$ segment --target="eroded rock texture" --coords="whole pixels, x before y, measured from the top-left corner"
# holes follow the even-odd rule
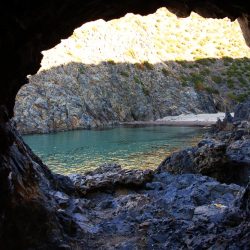
[[[0,133],[1,137],[0,148],[0,236],[1,249],[68,249],[95,248],[102,245],[101,238],[96,237],[101,235],[100,227],[104,236],[111,236],[119,230],[119,223],[109,222],[111,217],[106,217],[100,212],[85,210],[93,213],[97,228],[93,228],[86,224],[89,218],[84,218],[84,212],[80,211],[79,215],[71,214],[65,197],[70,196],[70,201],[74,202],[75,198],[84,203],[83,197],[75,187],[71,180],[65,177],[53,175],[31,151],[24,143],[9,120],[13,113],[15,96],[21,85],[26,84],[26,75],[36,73],[40,66],[41,56],[40,52],[56,45],[61,39],[70,35],[74,28],[85,22],[99,18],[110,19],[121,16],[128,12],[145,14],[154,12],[157,8],[165,5],[179,16],[188,16],[192,10],[206,17],[228,17],[233,19],[244,16],[240,24],[249,32],[249,10],[246,1],[186,1],[138,0],[116,1],[91,0],[87,1],[79,0],[45,1],[19,1],[9,0],[1,4],[0,15],[1,33],[0,46],[2,63],[1,72],[0,101]],[[212,203],[210,197],[195,205],[189,200],[191,215],[197,206],[202,206],[195,213],[197,219],[205,213],[205,222],[192,224],[186,223],[182,216],[178,216],[170,213],[163,220],[165,209],[157,215],[157,209],[152,208],[152,220],[140,227],[149,227],[148,234],[151,235],[148,245],[138,245],[151,249],[159,249],[163,246],[171,249],[175,247],[174,242],[179,242],[178,248],[207,246],[233,247],[240,249],[249,248],[249,221],[245,220],[249,209],[249,189],[244,190],[238,187],[226,187],[229,198],[216,196],[214,200],[221,199],[220,209],[214,208],[209,211],[207,205]],[[144,192],[140,198],[126,196],[120,197],[121,201],[117,201],[122,207],[121,213],[122,221],[128,221],[128,216],[137,229],[139,224],[151,216],[146,214],[142,217],[145,210],[140,208],[147,203],[155,202],[159,205],[155,192],[148,202],[147,191]],[[137,241],[124,232],[125,228],[121,222],[121,235],[125,240],[114,238],[115,242],[105,239],[104,246],[121,249],[134,249],[132,244]],[[214,224],[221,220],[210,221],[209,217],[220,210],[224,219],[223,209],[228,209],[235,199],[239,199],[238,205],[233,205],[229,210],[232,217],[229,221],[223,219],[215,228]],[[166,180],[156,177],[156,182],[162,182],[164,192],[169,188]],[[165,193],[167,198],[167,203],[172,202],[171,195]],[[133,205],[136,200],[143,201],[138,203],[140,207]],[[173,182],[179,183],[173,177],[167,177]],[[102,227],[97,225],[107,218],[107,223],[102,223]],[[167,239],[164,233],[163,237],[159,232],[167,232]],[[152,236],[159,244],[152,243]],[[232,190],[240,192],[238,197]],[[178,195],[180,199],[183,195],[181,191]],[[190,216],[188,221],[193,220],[194,216]],[[181,235],[184,227],[185,237]],[[119,215],[119,210],[113,211]],[[239,195],[243,190],[243,196]],[[80,208],[85,209],[82,204]],[[207,181],[212,181],[203,177]],[[139,235],[137,231],[135,237]]]
[[[250,172],[250,123],[249,116],[250,104],[248,100],[244,103],[240,104],[236,107],[234,120],[237,121],[233,123],[232,117],[229,117],[230,122],[224,121],[222,122],[223,126],[215,126],[214,131],[210,133],[194,147],[187,148],[181,151],[173,153],[170,157],[168,157],[160,164],[159,169],[162,171],[168,171],[176,174],[189,173],[199,173],[213,177],[222,182],[230,183],[247,184],[249,180]]]
[[[60,241],[63,241],[63,232],[58,218],[55,213],[56,211],[54,207],[55,203],[55,199],[48,194],[55,187],[54,183],[54,176],[38,157],[34,155],[27,145],[26,146],[12,124],[9,121],[4,128],[9,139],[7,143],[11,143],[8,149],[0,154],[0,188],[1,192],[0,199],[1,199],[0,206],[1,219],[0,228],[0,240],[2,249],[27,249],[27,247],[36,248],[38,245],[37,239],[40,238],[39,244],[42,248],[51,247],[56,241],[60,246]],[[47,239],[43,245],[42,238]]]
[[[85,198],[73,199],[65,195],[59,199],[64,204],[62,213],[70,214],[75,222],[85,233],[88,237],[87,245],[89,249],[195,249],[206,249],[210,247],[226,249],[228,247],[239,249],[249,246],[249,234],[248,229],[249,223],[244,221],[245,216],[234,204],[243,196],[244,188],[234,184],[228,185],[220,183],[211,178],[199,175],[189,174],[175,175],[165,172],[161,172],[153,175],[151,181],[147,181],[148,174],[137,171],[125,171],[116,165],[105,165],[85,176],[76,175],[71,177],[77,188],[85,193]],[[108,184],[108,189],[102,186],[95,190],[89,189],[86,193],[86,186],[99,186],[95,182],[100,179],[103,183],[110,183],[111,175],[113,184]],[[142,176],[144,176],[145,185],[141,185],[143,180]],[[119,180],[121,174],[124,181]]]

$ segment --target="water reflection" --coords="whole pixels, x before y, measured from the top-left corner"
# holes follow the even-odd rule
[[[47,165],[55,172],[64,174],[75,173],[81,173],[95,168],[99,165],[105,162],[115,162],[120,164],[124,167],[131,168],[155,168],[166,156],[170,152],[178,148],[182,148],[190,144],[193,138],[200,136],[204,130],[200,128],[188,127],[151,126],[150,126],[148,127],[138,127],[134,128],[128,127],[120,127],[104,130],[80,130],[56,133],[57,134],[35,135],[31,135],[23,136],[25,141],[33,150],[36,154],[40,156]]]

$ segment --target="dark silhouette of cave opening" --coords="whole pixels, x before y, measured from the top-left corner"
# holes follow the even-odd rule
[[[79,0],[31,1],[27,0],[21,1],[10,0],[3,3],[0,12],[1,34],[0,47],[3,64],[1,68],[0,103],[0,133],[1,139],[0,148],[0,240],[2,249],[66,249],[73,245],[76,249],[77,245],[73,238],[77,229],[70,216],[61,214],[56,208],[56,199],[50,193],[58,190],[69,195],[77,195],[77,191],[66,177],[54,175],[24,143],[9,119],[13,116],[13,110],[16,94],[20,87],[27,82],[26,75],[35,74],[39,68],[42,57],[41,51],[51,48],[60,42],[60,39],[68,37],[72,33],[73,29],[85,22],[101,18],[108,20],[122,16],[129,12],[144,14],[153,13],[157,8],[165,6],[180,17],[187,17],[193,10],[205,17],[222,18],[226,16],[233,20],[239,18],[244,35],[248,44],[250,35],[249,20],[250,9],[247,1],[238,1],[234,0],[228,1],[203,0],[179,1],[173,0],[169,1],[157,0],[129,0],[121,2],[114,0],[107,1],[99,0],[91,0],[87,1]],[[249,208],[249,190],[245,191],[241,206],[247,212]],[[237,231],[245,232],[246,224],[243,219],[241,230]],[[82,247],[85,242],[85,235],[81,234]],[[238,234],[238,240],[244,236]],[[83,194],[78,193],[79,197]]]

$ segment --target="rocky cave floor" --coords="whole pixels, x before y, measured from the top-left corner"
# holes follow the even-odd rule
[[[70,192],[50,191],[51,196],[55,199],[57,212],[70,243],[62,243],[58,249],[125,249],[129,250],[138,249],[250,249],[250,193],[248,181],[250,162],[250,121],[239,121],[237,122],[220,124],[196,146],[175,153],[165,159],[156,171],[126,170],[115,164],[101,166],[97,169],[84,175],[72,175],[62,181],[68,181],[66,186],[70,186],[75,194],[70,196]]]
[[[250,221],[244,221],[244,216],[235,203],[242,196],[244,188],[234,184],[229,185],[220,183],[209,177],[196,174],[189,174],[175,175],[165,172],[154,174],[150,172],[134,171],[123,171],[118,165],[101,167],[93,173],[84,177],[73,178],[79,188],[87,192],[84,198],[77,198],[73,199],[63,193],[57,192],[53,193],[58,203],[58,211],[61,215],[72,219],[77,229],[83,231],[84,245],[79,245],[80,249],[129,249],[206,249],[212,246],[216,249],[243,249],[249,245],[250,236],[249,231]],[[86,186],[93,186],[88,191]],[[151,181],[146,182],[150,177]],[[145,182],[145,187],[141,185]],[[98,187],[98,190],[92,190]]]

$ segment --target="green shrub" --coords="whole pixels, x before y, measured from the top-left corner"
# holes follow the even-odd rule
[[[228,97],[232,100],[236,101],[237,102],[242,102],[246,100],[249,96],[249,93],[244,93],[237,95],[233,94],[235,93],[230,92],[229,94],[228,92]]]
[[[135,83],[140,84],[142,84],[141,80],[136,76],[134,76],[134,79]]]
[[[185,60],[176,60],[176,64],[177,63],[183,67],[188,67],[189,65],[189,63]]]
[[[226,56],[221,59],[224,61],[224,64],[227,63],[229,64],[233,62],[235,60],[233,58]]]
[[[190,81],[194,83],[194,84],[198,84],[203,82],[204,80],[204,76],[203,76],[199,73],[191,73],[190,76]]]
[[[170,74],[170,73],[166,68],[162,68],[162,72],[165,76],[169,76]]]
[[[203,83],[201,82],[194,82],[194,87],[197,91],[201,91],[205,90],[205,87]]]
[[[208,93],[213,94],[219,94],[219,93],[218,89],[213,88],[208,86],[206,86],[205,89]]]
[[[238,81],[239,81],[241,86],[247,86],[248,84],[246,80],[241,76],[238,77]]]
[[[234,93],[230,92],[227,94],[227,95],[229,99],[236,101],[237,97]]]
[[[147,69],[151,70],[155,69],[154,68],[153,64],[152,64],[147,61],[145,61],[142,63]]]
[[[184,82],[181,82],[182,87],[187,87],[188,85],[188,83],[183,81]]]
[[[243,102],[249,97],[249,93],[241,93],[243,94],[239,94],[237,97],[237,101],[239,102]]]
[[[138,77],[139,76],[134,76],[134,81],[141,86],[143,92],[145,96],[148,96],[150,92],[149,90],[144,84]]]
[[[80,74],[84,74],[85,72],[85,70],[83,66],[81,64],[78,69],[78,71]]]
[[[222,82],[222,77],[216,75],[212,75],[214,76],[211,76],[212,81],[216,83],[217,84],[223,83]]]
[[[202,70],[201,69],[200,74],[205,77],[209,75],[210,74],[210,70],[207,68],[206,68]]]
[[[179,78],[181,85],[184,87],[188,86],[189,79],[190,78],[184,75],[181,75]]]
[[[197,57],[196,60],[196,62],[202,65],[209,66],[217,60],[213,58],[201,58]]]
[[[125,77],[129,77],[129,73],[125,71],[121,71],[120,74]]]
[[[234,87],[234,83],[232,79],[230,77],[227,81],[227,84],[228,88],[233,89]]]
[[[114,60],[110,59],[106,61],[108,62],[106,63],[113,65],[115,65],[116,64]]]

